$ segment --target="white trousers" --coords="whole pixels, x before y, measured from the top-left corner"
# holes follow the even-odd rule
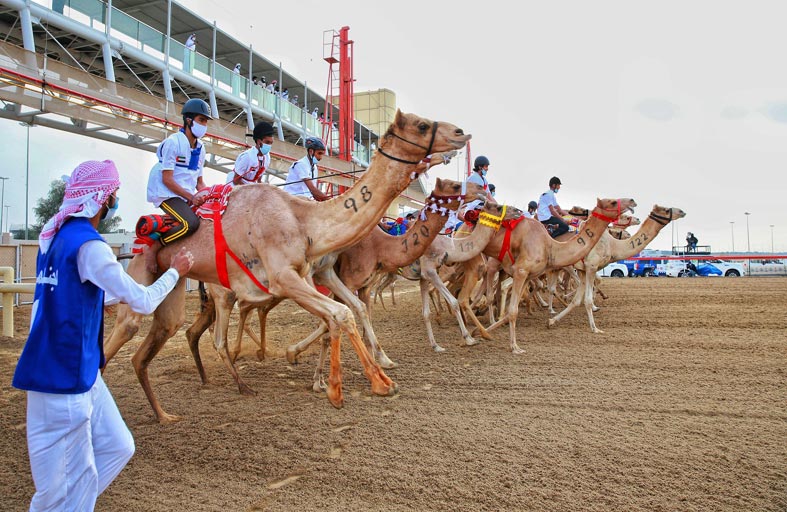
[[[29,511],[93,511],[97,498],[117,476],[132,456],[135,449],[133,437],[124,422],[110,392],[99,373],[95,383],[89,391],[79,394],[53,394],[27,391],[27,440],[32,474],[36,489]]]

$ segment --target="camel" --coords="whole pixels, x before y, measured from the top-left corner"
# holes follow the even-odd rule
[[[537,276],[548,270],[568,266],[585,257],[599,240],[602,232],[623,213],[634,208],[637,204],[632,198],[622,199],[598,199],[591,217],[580,230],[563,243],[553,239],[541,223],[533,219],[524,218],[511,230],[500,230],[485,248],[482,254],[501,262],[504,270],[514,279],[511,298],[508,302],[506,314],[487,328],[482,326],[470,307],[468,298],[477,278],[477,272],[465,271],[465,281],[460,296],[460,303],[465,314],[472,319],[479,333],[487,339],[491,339],[490,332],[508,322],[509,328],[510,348],[513,354],[525,353],[516,342],[516,321],[520,301],[528,279],[532,276]],[[487,304],[491,305],[493,297],[491,287],[487,287]]]
[[[355,257],[372,262],[366,268],[377,269],[379,260],[395,254],[400,245],[417,247],[429,243],[445,222],[446,211],[457,209],[467,196],[472,200],[483,197],[484,189],[478,185],[471,183],[466,186],[459,182],[437,178],[434,190],[427,200],[423,218],[416,221],[404,236],[393,236],[380,229],[374,229],[360,242],[349,251],[362,246]],[[337,278],[333,267],[340,256],[340,252],[334,252],[313,263],[310,271],[311,277],[319,284],[324,284],[361,319],[365,338],[372,351],[372,357],[384,368],[392,368],[396,366],[379,346],[367,313],[368,301],[366,305],[354,295],[355,289],[348,289],[342,281]],[[225,316],[229,314],[236,300],[232,291],[212,283],[209,287],[214,304],[206,304],[186,334],[193,355],[202,381],[207,382],[199,353],[198,342],[201,335],[212,322],[215,312],[211,307],[220,308]],[[255,394],[243,381],[233,366],[240,349],[240,342],[247,314],[254,308],[259,310],[261,334],[258,353],[258,358],[264,357],[266,320],[268,312],[280,302],[276,301],[259,307],[241,302],[241,317],[235,345],[227,348],[228,367],[242,394]],[[327,331],[324,321],[313,335],[309,335],[307,346]],[[288,350],[288,359],[294,364],[297,355]]]
[[[218,260],[214,233],[220,226],[204,221],[194,235],[160,249],[157,258],[159,267],[163,269],[180,247],[186,247],[193,253],[195,262],[187,277],[209,283],[220,283],[218,265],[225,267],[230,289],[244,302],[262,304],[281,298],[290,298],[329,325],[331,347],[331,367],[327,396],[332,406],[340,408],[343,404],[340,346],[342,334],[346,334],[358,354],[374,394],[386,396],[395,393],[397,386],[370,356],[360,336],[349,308],[319,293],[306,279],[312,263],[325,255],[356,243],[374,228],[388,206],[423,170],[417,167],[425,157],[462,148],[471,137],[452,124],[434,121],[397,111],[394,121],[382,138],[369,168],[360,180],[343,194],[325,202],[314,202],[292,196],[276,187],[265,184],[246,185],[232,190],[221,224],[233,228],[224,230],[226,244],[244,264],[226,263],[226,252]],[[136,373],[159,422],[166,423],[179,419],[163,410],[150,385],[147,367],[166,341],[175,334],[185,319],[185,280],[181,281],[155,312],[150,331],[132,358]],[[143,317],[120,305],[115,326],[105,347],[107,362],[137,331]],[[150,284],[157,277],[146,270],[141,254],[131,260],[128,271],[139,283]],[[228,327],[228,317],[217,307],[216,344],[222,343]]]
[[[381,276],[413,263],[422,255],[445,225],[448,210],[457,210],[466,196],[471,199],[486,197],[482,187],[474,183],[461,184],[457,182],[452,182],[455,188],[454,195],[441,198],[431,195],[416,222],[401,236],[393,236],[381,230],[374,230],[360,242],[340,254],[335,268],[329,267],[314,274],[315,281],[334,290],[342,301],[359,301],[366,306],[358,308],[366,337],[376,359],[385,367],[395,366],[379,345],[370,322],[371,310],[370,291]],[[325,332],[325,326],[321,325],[316,331],[300,342],[287,348],[287,359],[293,364],[301,353]],[[316,391],[322,388],[322,362],[325,352],[323,347],[313,386]],[[461,194],[465,186],[466,192]]]
[[[669,222],[685,217],[685,212],[678,208],[669,208],[655,205],[648,217],[637,232],[628,240],[617,240],[605,232],[596,246],[583,260],[574,265],[580,273],[585,275],[581,287],[577,291],[571,303],[562,311],[554,317],[549,319],[548,324],[550,328],[577,306],[584,302],[586,307],[590,328],[593,333],[604,333],[595,324],[593,313],[593,304],[594,284],[597,271],[612,262],[630,257],[638,253],[648,245]]]
[[[422,311],[430,345],[435,352],[445,352],[444,348],[437,343],[432,330],[429,291],[430,284],[445,299],[458,323],[465,346],[471,346],[478,343],[468,332],[460,312],[459,303],[446,286],[438,273],[440,266],[448,264],[463,263],[479,255],[500,228],[501,222],[522,217],[522,211],[514,207],[489,203],[484,205],[479,216],[479,221],[470,235],[462,238],[437,237],[419,260],[420,271],[417,277],[419,281],[422,301]]]

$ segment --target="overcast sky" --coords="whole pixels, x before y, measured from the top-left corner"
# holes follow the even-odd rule
[[[364,1],[232,2],[213,0],[189,0],[188,7],[257,50],[317,90],[324,92],[328,66],[322,59],[322,31],[348,25],[354,45],[355,91],[391,88],[402,111],[454,123],[473,135],[472,156],[485,155],[492,161],[488,177],[497,187],[497,199],[523,207],[547,188],[548,178],[557,174],[564,184],[557,198],[562,207],[593,206],[596,197],[633,197],[640,205],[636,213],[644,220],[653,204],[680,207],[688,213],[674,230],[677,243],[684,244],[687,230],[717,251],[730,251],[734,229],[735,250],[746,250],[748,210],[751,251],[771,251],[771,223],[776,251],[787,251],[787,218],[783,205],[787,184],[787,68],[784,64],[786,4],[782,2],[667,1],[521,2],[513,12],[510,2],[432,2],[401,0],[387,4]],[[140,214],[153,208],[145,203],[144,187],[154,156],[148,153],[39,127],[31,129],[31,209],[50,181],[86,159],[115,158],[122,172],[121,214],[128,229]],[[11,223],[24,223],[25,129],[10,121],[0,121],[5,145],[6,204],[11,204]],[[673,231],[669,226],[649,247],[668,250]],[[457,177],[457,164],[431,171],[433,177]],[[212,170],[205,175],[208,184],[224,179]]]

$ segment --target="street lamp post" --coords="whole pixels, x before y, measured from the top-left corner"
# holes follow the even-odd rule
[[[0,192],[0,205],[4,205],[4,193],[5,181],[9,179],[8,177],[0,177],[0,180],[2,180],[2,192]],[[3,212],[1,208],[0,209],[0,232],[4,231],[3,230]]]
[[[25,122],[20,122],[19,125],[26,127],[26,164],[25,187],[25,240],[29,240],[29,153],[30,133],[31,123]]]
[[[10,205],[4,205],[3,208],[5,210],[6,228],[6,233],[8,230],[8,226],[9,222],[8,217]]]
[[[734,243],[734,221],[730,221],[731,227],[731,234],[732,248],[732,252],[735,252]]]
[[[747,252],[751,252],[750,246],[749,225],[749,220],[750,212],[745,212],[746,218],[747,238]]]

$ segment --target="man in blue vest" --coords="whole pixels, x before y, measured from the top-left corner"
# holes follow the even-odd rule
[[[152,313],[193,265],[192,253],[182,250],[172,259],[170,269],[150,286],[145,287],[135,282],[117,261],[110,247],[97,232],[99,221],[113,216],[119,205],[117,191],[121,183],[113,161],[85,161],[78,166],[67,180],[64,199],[58,213],[46,223],[40,236],[30,333],[17,365],[13,380],[14,387],[27,391],[27,437],[32,476],[36,489],[30,507],[31,511],[48,510],[93,511],[97,498],[122,470],[134,452],[134,440],[98,370],[104,365],[103,340],[103,307],[123,301],[140,314]]]

